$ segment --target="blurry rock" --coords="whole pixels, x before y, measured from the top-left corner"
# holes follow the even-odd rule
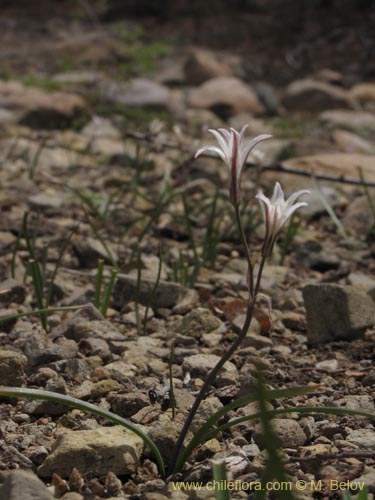
[[[150,406],[150,401],[148,397],[144,394],[138,391],[139,392],[128,392],[124,394],[121,393],[113,395],[110,399],[111,407],[114,413],[123,417],[128,418],[132,416],[140,410],[145,407]]]
[[[216,365],[220,358],[218,356],[211,354],[196,354],[185,358],[182,365],[184,372],[189,372],[192,377],[197,377],[204,378],[212,368]],[[229,361],[224,364],[223,370],[230,372],[236,373],[237,371],[235,365]]]
[[[90,122],[82,129],[81,134],[88,137],[92,138],[96,138],[103,137],[113,139],[121,139],[121,133],[119,129],[113,125],[111,121],[108,119],[97,116],[94,116]]]
[[[354,99],[355,99],[362,105],[366,108],[368,107],[372,110],[375,110],[375,83],[360,83],[351,88],[350,92]]]
[[[38,193],[38,194],[30,196],[28,200],[31,208],[38,210],[43,209],[50,209],[48,208],[54,209],[61,208],[64,202],[64,196],[54,190],[48,189],[47,191]]]
[[[99,72],[91,71],[80,71],[76,70],[78,71],[74,71],[59,73],[52,76],[51,80],[58,83],[65,85],[73,85],[82,86],[80,85],[88,86],[92,86],[94,85],[103,78],[103,74]]]
[[[196,48],[191,50],[187,58],[184,66],[184,70],[186,82],[190,85],[199,85],[212,78],[220,77],[231,76],[232,72],[229,66],[219,60],[215,54],[207,50]]]
[[[53,342],[44,331],[33,331],[27,338],[23,346],[23,349],[28,361],[28,366],[33,367],[39,365],[44,364],[63,359],[71,359],[77,356],[78,350],[77,342],[61,337],[54,340]]]
[[[157,288],[154,292],[155,280],[141,279],[138,291],[138,282],[137,278],[123,274],[119,274],[113,293],[113,299],[114,307],[120,308],[129,302],[135,299],[144,305],[148,305],[154,308],[173,308],[178,315],[190,311],[198,301],[198,296],[196,291],[177,284],[161,280],[158,284]]]
[[[0,283],[0,304],[12,303],[16,303],[21,304],[25,301],[26,295],[26,289],[24,285],[16,280],[10,278]]]
[[[53,496],[44,484],[33,472],[24,470],[13,470],[8,473],[0,489],[0,500],[53,500]]]
[[[22,386],[25,381],[25,370],[27,362],[27,358],[23,355],[17,352],[12,351],[8,350],[0,350],[0,377],[1,385],[8,386]]]
[[[353,285],[356,287],[361,288],[367,292],[368,293],[375,289],[375,278],[363,273],[359,272],[351,272],[348,277],[347,280],[348,280],[348,284]]]
[[[370,134],[372,134],[375,128],[375,114],[365,111],[356,111],[340,109],[325,111],[318,117],[324,123],[332,127],[338,127],[355,132],[362,135],[365,130]]]
[[[358,167],[362,168],[364,178],[369,181],[375,181],[374,156],[365,154],[333,153],[326,153],[324,154],[319,154],[294,158],[283,161],[283,165],[288,166],[307,171],[340,177],[343,176],[354,178],[358,178]]]
[[[333,70],[329,68],[325,68],[319,70],[314,73],[313,78],[315,80],[332,84],[339,84],[342,82],[343,76],[340,72]]]
[[[278,96],[273,86],[266,82],[257,82],[252,85],[253,89],[265,108],[266,115],[276,115],[280,114],[283,109]]]
[[[55,442],[51,453],[37,471],[40,477],[51,477],[54,472],[63,477],[69,477],[73,468],[77,468],[81,474],[89,474],[101,476],[111,471],[116,474],[130,474],[138,464],[143,450],[143,443],[142,439],[122,426],[118,425],[111,427],[103,427],[93,430],[69,431],[59,436]]]
[[[338,340],[351,340],[360,337],[366,330],[374,325],[375,321],[375,306],[371,298],[363,290],[350,286],[343,286],[328,284],[319,284],[317,285],[307,285],[303,290],[303,296],[307,314],[307,333],[308,341],[312,344],[316,344]]]
[[[235,77],[218,77],[209,80],[196,89],[193,89],[188,97],[188,104],[194,108],[203,108],[210,109],[223,118],[240,113],[246,112],[257,115],[263,112],[264,108],[254,92],[241,80]]]
[[[342,221],[347,232],[362,240],[366,238],[374,224],[373,216],[367,196],[363,195],[354,199],[347,208]],[[369,180],[366,174],[364,179]]]
[[[333,139],[336,145],[342,150],[349,153],[356,153],[373,154],[375,153],[375,149],[374,145],[370,142],[355,134],[344,130],[334,130],[332,134]]]
[[[49,129],[54,128],[65,128],[70,126],[74,119],[88,117],[88,108],[86,103],[83,98],[75,94],[57,91],[49,92],[36,88],[26,87],[18,82],[10,81],[8,82],[0,81],[0,103],[4,108],[17,111],[19,114],[19,119],[24,124],[32,127]]]
[[[197,132],[201,132],[210,128],[218,128],[223,126],[223,123],[217,115],[210,111],[205,109],[187,109],[185,116],[190,128],[190,126],[194,128]]]
[[[162,108],[168,108],[169,98],[169,89],[162,85],[151,80],[143,78],[136,78],[125,83],[121,83],[109,80],[103,80],[100,84],[100,91],[104,99],[110,102],[121,104],[128,106],[138,106]]]
[[[311,79],[304,79],[295,81],[288,85],[284,92],[282,99],[282,103],[287,109],[292,110],[314,111],[330,109],[339,107],[351,109],[355,107],[355,101],[349,92],[331,84]]]
[[[99,240],[91,237],[82,237],[76,236],[72,238],[72,243],[75,250],[79,259],[80,263],[83,267],[95,268],[98,264],[98,260],[101,259],[110,264],[113,262],[109,257],[107,250]],[[115,250],[111,247],[110,243],[106,243],[107,248],[109,248],[112,255],[113,259],[117,260],[117,255]]]
[[[319,189],[315,187],[309,188],[310,193],[304,197],[304,201],[305,201],[309,204],[301,208],[300,213],[309,216],[313,216],[327,212],[322,200],[322,195],[332,208],[334,208],[337,206],[339,199],[339,195],[338,190],[330,186],[322,185]]]
[[[277,418],[273,420],[273,428],[280,442],[281,447],[290,448],[295,448],[303,445],[306,441],[306,436],[302,428],[297,421],[292,419],[282,418]],[[256,424],[254,438],[255,443],[262,448],[263,446],[262,429],[262,425],[260,424]]]
[[[319,362],[315,364],[315,369],[319,371],[331,372],[335,372],[338,368],[338,361],[335,359],[328,359]]]

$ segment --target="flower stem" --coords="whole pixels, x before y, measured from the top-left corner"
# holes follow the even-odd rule
[[[245,234],[240,214],[239,205],[234,205],[234,209],[237,223],[240,235],[245,251],[245,255],[248,265],[248,279],[249,299],[249,303],[254,296],[254,285],[253,266],[252,262],[249,248]]]
[[[223,355],[215,366],[208,375],[197,396],[192,407],[189,412],[176,444],[170,466],[170,472],[171,474],[175,473],[175,466],[187,433],[198,409],[209,387],[215,379],[219,371],[222,367],[231,357],[246,336],[248,330],[253,316],[253,303],[250,301],[247,311],[244,323],[240,333],[227,352]]]

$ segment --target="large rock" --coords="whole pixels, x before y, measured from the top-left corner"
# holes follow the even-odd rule
[[[364,240],[370,232],[375,222],[373,218],[373,214],[367,196],[363,195],[354,199],[347,208],[342,221],[347,232],[355,236],[359,239]],[[375,189],[371,188],[370,193],[374,193]],[[364,179],[369,180],[366,174]]]
[[[304,79],[293,82],[286,88],[282,99],[282,103],[287,109],[294,110],[313,111],[330,109],[339,107],[348,109],[355,108],[355,101],[349,92],[331,84],[311,79]]]
[[[219,60],[215,54],[207,50],[195,48],[191,51],[186,60],[184,67],[185,78],[187,83],[193,85],[199,85],[212,78],[227,76],[231,76],[232,72],[229,66]]]
[[[169,102],[169,89],[165,86],[144,78],[136,78],[126,83],[121,83],[108,80],[103,80],[100,85],[100,90],[103,97],[110,102],[121,104],[128,106],[157,107],[155,108],[168,108]]]
[[[366,330],[374,325],[375,321],[375,306],[370,296],[364,291],[351,286],[344,286],[329,284],[315,284],[313,285],[307,285],[303,290],[303,295],[307,316],[307,333],[308,341],[312,344],[316,344],[338,340],[351,340],[360,337]]]
[[[306,436],[302,428],[297,421],[292,419],[282,418],[278,418],[273,420],[273,427],[274,431],[278,438],[282,447],[289,448],[295,448],[303,445],[306,441]],[[255,443],[259,446],[264,448],[263,444],[264,440],[262,434],[263,431],[261,423],[256,424],[254,439]]]
[[[103,476],[109,472],[123,475],[133,472],[135,467],[138,466],[143,449],[143,443],[142,439],[122,426],[115,426],[111,427],[103,427],[93,430],[70,431],[59,436],[53,446],[52,452],[38,469],[39,477],[51,477],[54,472],[63,477],[68,477],[73,468],[77,468],[81,474],[87,474]]]
[[[178,332],[191,337],[199,339],[206,333],[221,333],[225,331],[225,327],[221,320],[212,314],[212,312],[208,309],[200,308],[196,308],[180,320],[174,328]]]
[[[350,178],[359,178],[358,170],[359,166],[362,169],[364,177],[367,181],[375,181],[374,156],[365,154],[353,153],[324,153],[308,156],[298,157],[286,160],[282,163],[287,167],[291,167],[311,172],[316,174],[318,173],[336,176],[338,179],[343,176]],[[306,187],[307,180],[303,179],[304,184]]]
[[[29,126],[40,128],[64,128],[70,126],[72,121],[80,117],[84,117],[88,116],[88,108],[86,103],[83,98],[75,94],[57,91],[49,92],[36,88],[27,87],[18,82],[8,82],[0,81],[0,107],[17,112],[20,121]]]
[[[341,109],[325,111],[318,117],[325,124],[332,127],[338,127],[355,132],[361,135],[365,132],[371,135],[375,129],[375,115],[367,111],[359,111]]]
[[[263,106],[253,91],[241,80],[235,77],[218,77],[209,80],[196,89],[192,90],[188,98],[188,104],[194,108],[200,108],[211,109],[221,116],[225,117],[246,112],[257,115],[264,111]]]
[[[178,284],[160,280],[156,289],[154,291],[156,280],[142,279],[139,284],[137,277],[135,277],[123,274],[119,274],[113,292],[113,301],[114,307],[122,307],[129,302],[135,300],[143,305],[158,308],[174,308],[175,312],[182,314],[189,311],[195,306],[198,301],[198,296],[196,291],[182,286]]]
[[[335,130],[332,134],[333,139],[336,145],[343,151],[350,153],[375,154],[375,148],[373,144],[365,139],[351,132],[344,130]]]
[[[372,109],[375,105],[375,83],[360,83],[351,88],[350,92],[353,97],[362,105],[366,107],[371,105]]]
[[[0,489],[0,500],[53,500],[53,496],[44,484],[35,474],[30,471],[20,470],[13,470],[7,475],[5,480]]]

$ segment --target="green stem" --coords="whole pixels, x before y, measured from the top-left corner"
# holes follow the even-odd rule
[[[250,303],[247,310],[245,321],[240,333],[227,352],[223,355],[215,366],[207,376],[203,385],[202,386],[186,419],[183,427],[176,444],[170,466],[170,473],[173,474],[178,471],[183,464],[180,463],[179,457],[185,438],[197,411],[208,389],[215,379],[222,366],[228,361],[245,338],[252,319],[253,311],[253,304]]]
[[[249,248],[244,230],[239,209],[239,204],[234,205],[234,209],[236,218],[236,220],[240,235],[245,251],[245,255],[248,265],[248,278],[249,300],[253,299],[254,295],[254,285],[253,266],[252,262]]]

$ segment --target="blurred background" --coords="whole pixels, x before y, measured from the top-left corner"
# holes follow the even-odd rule
[[[105,71],[120,79],[126,79],[140,73],[156,71],[161,59],[169,57],[169,65],[178,65],[178,57],[184,49],[196,45],[229,52],[226,62],[237,76],[249,81],[262,80],[273,84],[284,85],[296,78],[327,68],[341,72],[341,85],[350,86],[362,80],[372,79],[375,73],[374,40],[375,12],[373,0],[165,0],[156,2],[152,0],[40,0],[32,2],[28,0],[1,0],[0,5],[0,27],[1,35],[0,66],[1,78],[10,79],[16,75],[30,80],[78,70]],[[176,69],[174,84],[179,83]]]

